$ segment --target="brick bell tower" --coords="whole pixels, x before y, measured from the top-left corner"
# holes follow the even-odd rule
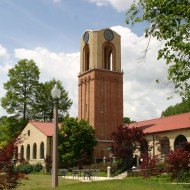
[[[98,145],[95,147],[94,154],[94,158],[103,158],[104,156],[108,157],[110,153],[108,150],[110,146],[113,142],[110,137],[111,133],[116,130],[117,126],[122,125],[123,113],[123,74],[121,71],[121,47],[120,36],[115,32],[109,29],[104,29],[97,31],[86,31],[83,35],[80,41],[80,47],[81,45],[80,54],[80,72],[78,78],[78,118],[88,120],[90,124],[95,130],[96,137],[98,141]]]

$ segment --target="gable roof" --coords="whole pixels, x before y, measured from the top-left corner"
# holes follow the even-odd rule
[[[153,133],[170,131],[175,130],[186,129],[190,129],[190,112],[186,113],[175,115],[159,118],[154,119],[150,120],[148,120],[132,123],[127,126],[131,127],[139,127],[146,133]]]
[[[53,122],[45,122],[33,121],[28,122],[31,124],[39,130],[44,134],[47,136],[53,136],[53,129],[54,125]],[[59,123],[58,125],[60,128],[61,124],[61,123]]]

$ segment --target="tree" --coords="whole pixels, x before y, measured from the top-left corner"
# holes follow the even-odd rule
[[[190,16],[189,18],[190,10],[190,4],[189,0],[155,0],[157,1],[149,0],[136,0],[131,6],[127,13],[126,22],[128,24],[130,23],[135,24],[135,23],[147,21],[149,24],[148,28],[145,31],[145,37],[149,37],[149,41],[151,37],[155,37],[159,40],[164,40],[164,47],[159,50],[158,55],[158,59],[164,58],[169,66],[168,73],[168,80],[175,84],[175,91],[182,96],[189,96],[190,82],[189,84],[190,74],[190,63],[189,65],[190,57],[189,51],[190,47],[190,32],[189,34],[190,26]],[[146,53],[148,49],[147,47]]]
[[[133,122],[136,122],[132,120],[128,117],[124,117],[123,120],[123,124],[135,123]]]
[[[167,116],[179,114],[184,113],[190,112],[190,97],[186,99],[185,100],[184,98],[182,102],[177,104],[173,106],[169,106],[166,110],[162,112],[162,117],[166,117]]]
[[[11,142],[12,140],[13,139],[17,137],[17,136],[23,128],[27,123],[27,121],[19,120],[14,117],[9,117],[3,116],[5,117],[1,117],[0,122],[0,148],[4,147],[5,146]]]
[[[8,82],[4,83],[4,87],[7,91],[5,97],[1,99],[2,106],[7,112],[25,120],[29,119],[31,116],[31,109],[32,107],[35,103],[35,95],[37,90],[39,77],[40,72],[34,61],[32,60],[23,59],[18,62],[19,63],[14,66],[14,68],[10,69],[8,73],[9,78]]]
[[[0,150],[0,189],[15,189],[18,185],[20,181],[21,180],[25,178],[25,175],[22,173],[16,170],[15,169],[15,165],[19,162],[17,150],[17,146],[18,146],[21,140],[19,139],[15,139],[13,140],[3,148],[1,149]]]
[[[47,81],[49,82],[41,83],[39,86],[36,95],[36,101],[34,105],[33,106],[33,116],[32,114],[33,119],[38,120],[48,121],[52,121],[53,117],[53,100],[51,95],[51,91],[56,83],[58,87],[61,91],[61,96],[59,102],[59,120],[62,120],[65,115],[66,115],[69,108],[71,107],[72,103],[68,96],[68,93],[64,88],[61,81],[53,79],[54,80]]]
[[[95,139],[95,133],[94,129],[90,126],[88,122],[84,120],[80,120],[80,121],[76,118],[69,117],[65,117],[61,128],[59,131],[59,144],[58,148],[59,152],[59,160],[63,163],[65,167],[72,166],[76,166],[77,164],[80,166],[85,163],[89,163],[91,158],[90,159],[94,146],[98,143]]]
[[[124,167],[124,168],[128,169],[132,167],[132,162],[133,154],[135,151],[143,149],[144,151],[144,148],[142,148],[142,145],[147,145],[145,137],[145,135],[142,130],[136,127],[131,127],[133,128],[126,126],[119,126],[116,131],[111,134],[112,138],[115,142],[112,147],[113,152],[118,158],[122,159]]]

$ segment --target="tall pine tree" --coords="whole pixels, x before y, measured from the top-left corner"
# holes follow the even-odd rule
[[[4,83],[4,87],[7,91],[5,97],[1,99],[2,106],[7,112],[24,120],[30,119],[31,117],[31,111],[32,107],[35,103],[35,96],[39,82],[38,84],[39,76],[40,72],[34,61],[32,60],[23,59],[18,62],[19,63],[14,66],[14,68],[10,69],[8,73],[9,78],[8,82]]]

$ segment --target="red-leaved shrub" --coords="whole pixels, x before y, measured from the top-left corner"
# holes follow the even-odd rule
[[[6,146],[4,148],[0,149],[0,189],[11,189],[16,188],[19,183],[20,180],[26,177],[25,176],[25,175],[15,170],[15,164],[19,161],[18,158],[17,147],[19,143],[19,141],[18,139],[13,141]]]
[[[167,168],[169,173],[171,173],[171,175],[172,179],[176,179],[180,173],[181,175],[182,171],[183,173],[190,172],[190,152],[187,151],[182,148],[179,148],[174,151],[171,151],[171,152],[167,154],[166,161],[168,165],[168,167]]]
[[[141,175],[147,178],[150,178],[150,176],[154,176],[158,175],[160,171],[159,170],[157,167],[158,159],[156,156],[152,156],[148,154],[143,154],[142,157],[142,161],[140,165],[141,173]]]

